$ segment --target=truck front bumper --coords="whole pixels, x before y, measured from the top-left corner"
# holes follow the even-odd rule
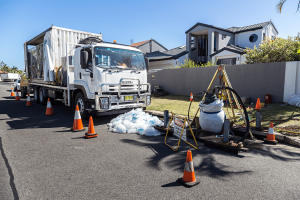
[[[139,80],[140,79],[128,79],[122,78],[124,79],[120,79],[120,82],[116,84],[117,83],[106,83],[101,85],[98,93],[95,93],[95,110],[102,112],[106,112],[112,110],[116,110],[130,108],[136,108],[148,106],[151,104],[151,86],[149,83],[141,84]],[[116,87],[118,88],[117,93],[117,95],[103,95],[102,92],[102,87],[106,85]],[[137,80],[138,82],[137,84],[133,84],[132,87],[128,87],[128,85],[127,84],[126,90],[122,86],[122,81],[124,80]],[[147,90],[142,93],[141,94],[141,90],[142,86],[147,86]],[[135,92],[132,94],[128,93],[130,92]]]

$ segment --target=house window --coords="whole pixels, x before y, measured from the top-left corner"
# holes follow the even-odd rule
[[[276,39],[275,38],[275,36],[271,36],[272,40]]]
[[[259,37],[255,34],[253,34],[249,37],[249,41],[252,43],[256,42],[258,38]]]
[[[226,35],[224,34],[222,34],[222,40],[226,39]]]
[[[214,36],[214,51],[216,51],[217,45],[217,36]]]
[[[206,55],[207,43],[207,39],[201,38],[199,38],[198,41],[198,56],[206,56],[207,54]]]
[[[192,48],[196,47],[194,45],[194,37],[191,37],[191,48]]]
[[[264,41],[266,36],[265,35],[267,34],[263,33],[263,39]]]

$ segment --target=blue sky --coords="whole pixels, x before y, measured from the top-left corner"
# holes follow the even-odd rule
[[[172,0],[173,1],[155,0],[148,1],[138,0],[111,0],[107,1],[97,0],[50,0],[46,1],[42,0],[0,0],[0,62],[3,61],[10,67],[15,66],[20,69],[24,69],[24,60],[23,45],[25,41],[31,39],[48,28],[52,25],[77,30],[95,33],[102,33],[105,41],[111,42],[115,39],[118,43],[129,44],[132,38],[135,43],[153,38],[168,49],[180,46],[185,44],[185,31],[198,22],[204,23],[224,28],[245,26],[268,21],[271,19],[279,32],[279,37],[287,38],[289,36],[296,36],[300,29],[300,12],[296,13],[298,0],[288,0],[284,6],[281,14],[277,13],[275,7],[278,0],[196,0],[186,1]]]

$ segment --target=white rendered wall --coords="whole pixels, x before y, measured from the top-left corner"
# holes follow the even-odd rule
[[[258,47],[262,40],[262,29],[258,29],[260,30],[246,32],[240,33],[239,33],[237,37],[238,37],[237,42],[239,42],[235,45],[239,45],[238,46],[246,48],[246,47],[250,48],[254,48],[254,46]],[[252,43],[249,41],[249,37],[253,34],[255,34],[259,37],[258,38],[256,42]]]
[[[300,61],[297,62],[296,78],[296,82],[295,93],[300,95]]]
[[[291,96],[292,95],[296,93],[296,88],[297,68],[299,62],[295,61],[291,62],[286,62],[285,76],[284,87],[283,101],[286,102],[288,102]]]

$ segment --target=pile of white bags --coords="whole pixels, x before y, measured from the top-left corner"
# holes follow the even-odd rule
[[[141,135],[151,136],[155,136],[160,135],[162,134],[153,127],[157,125],[159,126],[163,126],[164,124],[158,117],[150,115],[149,114],[144,112],[141,108],[139,108],[134,110],[134,109],[129,112],[122,114],[117,117],[113,119],[108,123],[109,129],[113,131],[113,132],[122,133],[137,133]]]
[[[295,94],[293,95],[292,95],[288,103],[289,104],[295,106],[299,106],[300,102],[300,95]]]

